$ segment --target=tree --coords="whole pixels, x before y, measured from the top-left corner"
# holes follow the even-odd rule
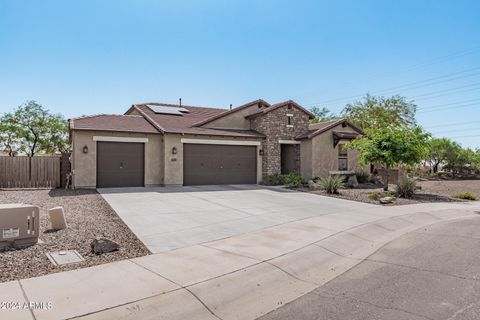
[[[440,164],[445,163],[449,160],[453,159],[460,150],[461,148],[459,144],[447,138],[432,138],[428,143],[428,152],[426,160],[430,163],[433,173],[437,173]]]
[[[419,163],[424,157],[427,151],[426,145],[430,135],[426,133],[419,127],[405,128],[381,127],[377,129],[367,129],[367,135],[353,140],[347,147],[358,150],[361,161],[365,164],[375,163],[379,163],[383,164],[387,172],[386,179],[384,182],[384,190],[388,192],[389,175],[387,170],[400,164],[411,165]]]
[[[381,96],[376,97],[369,94],[367,94],[363,99],[352,104],[347,104],[342,112],[342,116],[346,118],[356,125],[366,130],[375,128],[390,127],[396,127],[400,128],[411,127],[416,125],[415,115],[416,111],[416,105],[412,102],[407,101],[405,97],[397,95],[388,98]]]
[[[457,144],[453,152],[452,152],[447,155],[445,169],[450,171],[456,174],[467,172],[471,170],[476,171],[479,159],[478,158],[478,153],[469,148],[464,149],[459,145]]]
[[[315,118],[310,120],[310,124],[311,122],[312,124],[335,119],[337,116],[332,113],[329,109],[324,107],[320,108],[315,106],[310,109],[310,112],[314,114]]]
[[[48,118],[47,125],[49,128],[49,130],[44,143],[42,146],[43,151],[47,153],[54,153],[58,151],[63,153],[70,152],[70,146],[68,134],[68,122],[64,119],[62,115],[52,115]]]
[[[16,129],[14,133],[19,152],[26,153],[30,158],[39,152],[52,153],[66,150],[68,143],[68,138],[67,123],[63,116],[51,114],[39,104],[34,101],[29,101],[23,105],[18,107],[11,116]]]
[[[7,152],[9,156],[14,156],[18,154],[20,150],[20,147],[17,141],[17,137],[19,136],[19,128],[15,123],[13,115],[10,113],[5,113],[0,119],[0,150]]]

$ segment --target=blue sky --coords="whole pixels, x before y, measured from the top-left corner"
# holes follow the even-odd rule
[[[308,107],[315,105],[327,107],[336,112],[365,93],[388,95],[398,93],[416,101],[419,107],[418,121],[437,136],[451,137],[467,146],[480,148],[480,1],[178,1],[48,1],[0,0],[0,112],[9,111],[27,100],[36,100],[52,111],[62,113],[67,117],[99,113],[122,113],[133,103],[152,101],[176,103],[181,96],[184,103],[227,108],[231,102],[235,106],[261,97],[271,102],[293,99]]]

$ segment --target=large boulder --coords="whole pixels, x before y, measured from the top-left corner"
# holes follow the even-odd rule
[[[395,199],[395,197],[387,196],[388,197],[383,197],[379,199],[379,202],[382,204],[388,204],[392,203]]]
[[[357,179],[356,175],[352,175],[348,177],[347,186],[349,188],[357,188],[359,184]]]
[[[316,190],[320,189],[320,186],[312,180],[309,180],[308,182],[308,186],[310,190]]]
[[[114,241],[104,238],[97,238],[92,241],[90,245],[91,247],[91,251],[96,254],[102,254],[111,252],[116,251],[120,248],[119,244]]]

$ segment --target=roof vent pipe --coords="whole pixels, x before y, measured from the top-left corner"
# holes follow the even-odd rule
[[[182,104],[182,98],[179,98],[179,105],[181,108]]]
[[[230,110],[232,110],[232,104],[230,104]]]

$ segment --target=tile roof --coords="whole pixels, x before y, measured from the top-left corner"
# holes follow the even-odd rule
[[[283,106],[290,104],[306,113],[311,117],[314,117],[309,111],[291,100],[271,105],[262,99],[259,99],[240,106],[231,110],[217,108],[181,105],[190,112],[181,115],[163,114],[153,112],[148,106],[151,105],[171,107],[180,107],[176,104],[156,103],[144,103],[132,105],[125,115],[110,115],[102,114],[71,119],[69,123],[71,130],[88,130],[111,131],[135,132],[148,133],[168,133],[191,134],[219,136],[244,137],[264,138],[264,135],[253,130],[214,129],[201,127],[202,125],[255,104],[259,103],[266,106],[262,109],[252,114],[251,116],[267,113]],[[299,136],[299,138],[306,138],[311,134],[315,134],[316,130],[316,126],[311,126],[309,131]],[[137,111],[140,115],[134,115],[128,114],[133,110]]]
[[[252,101],[235,108],[229,110],[225,110],[224,112],[217,114],[197,123],[194,124],[194,126],[201,126],[223,117],[241,110],[256,104],[264,105],[264,106],[268,107],[272,106],[269,103],[262,99],[259,99]]]
[[[110,131],[129,132],[152,133],[160,133],[150,123],[141,116],[133,115],[119,115],[100,114],[96,115],[73,118],[69,120],[69,124],[70,130],[87,130]]]
[[[184,105],[181,106],[190,112],[182,114],[181,116],[177,115],[159,114],[152,111],[147,105],[177,106],[179,105],[174,105],[155,103],[134,104],[132,108],[136,110],[140,113],[154,126],[161,132],[170,133],[180,133],[206,135],[224,136],[243,137],[264,137],[264,135],[252,130],[237,130],[213,129],[198,127],[194,127],[193,125],[201,121],[215,116],[224,113],[225,109],[192,106]]]
[[[354,125],[346,119],[342,118],[338,119],[335,119],[314,124],[310,124],[309,127],[308,131],[305,132],[297,136],[296,139],[309,139],[330,129],[338,125],[343,124],[350,126],[352,128],[360,134],[364,135],[365,133],[361,129]]]

